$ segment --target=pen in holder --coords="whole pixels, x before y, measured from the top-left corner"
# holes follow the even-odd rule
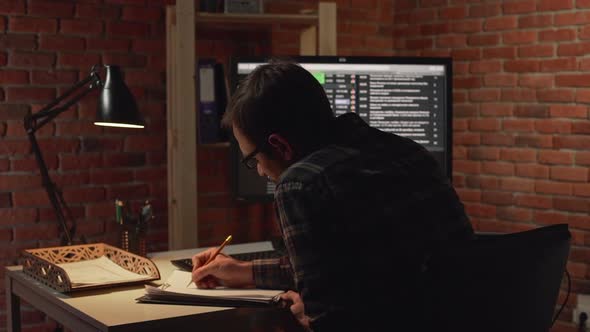
[[[120,245],[121,249],[137,254],[141,256],[145,257],[147,253],[146,237],[149,221],[154,218],[151,204],[147,200],[143,205],[137,217],[136,218],[130,210],[128,203],[126,206],[122,201],[117,199],[115,200],[116,216],[116,221],[120,228]]]
[[[136,226],[136,232],[138,240],[138,255],[145,257],[147,254],[147,249],[146,240],[147,228],[150,220],[154,219],[152,207],[149,201],[145,201],[145,203],[142,207],[140,212]]]

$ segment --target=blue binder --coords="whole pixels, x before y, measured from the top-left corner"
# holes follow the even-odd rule
[[[226,101],[226,90],[225,81],[222,64],[217,63],[214,59],[200,59],[197,64],[197,87],[198,109],[198,143],[203,144],[220,142],[225,140],[220,124],[221,118],[225,109]]]

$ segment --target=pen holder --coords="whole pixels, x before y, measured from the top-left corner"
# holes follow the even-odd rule
[[[147,201],[142,208],[138,217],[134,217],[129,211],[123,211],[124,204],[118,200],[116,202],[116,219],[119,227],[120,237],[120,247],[124,250],[138,255],[144,257],[147,255],[147,248],[146,237],[148,222],[153,219],[153,215],[150,204]]]
[[[120,246],[123,250],[137,254],[138,254],[136,247],[136,237],[134,231],[134,226],[127,224],[123,224],[119,226],[120,230]]]

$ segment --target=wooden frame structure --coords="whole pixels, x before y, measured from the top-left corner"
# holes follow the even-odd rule
[[[166,12],[167,84],[167,107],[168,209],[169,250],[198,247],[197,180],[197,121],[198,107],[196,100],[195,67],[196,60],[195,49],[195,37],[196,23],[239,23],[258,24],[295,23],[303,24],[309,26],[300,33],[300,55],[337,55],[337,8],[335,3],[319,1],[317,14],[244,14],[196,13],[193,1],[177,1],[176,6],[168,6]]]

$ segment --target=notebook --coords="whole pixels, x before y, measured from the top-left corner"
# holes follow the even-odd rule
[[[153,303],[168,304],[191,305],[229,307],[284,307],[279,295],[285,291],[281,290],[247,288],[249,289],[241,289],[221,287],[213,289],[199,289],[193,283],[187,286],[191,279],[191,273],[175,269],[165,283],[158,287],[145,285],[145,294],[141,297],[135,300],[140,303]]]

